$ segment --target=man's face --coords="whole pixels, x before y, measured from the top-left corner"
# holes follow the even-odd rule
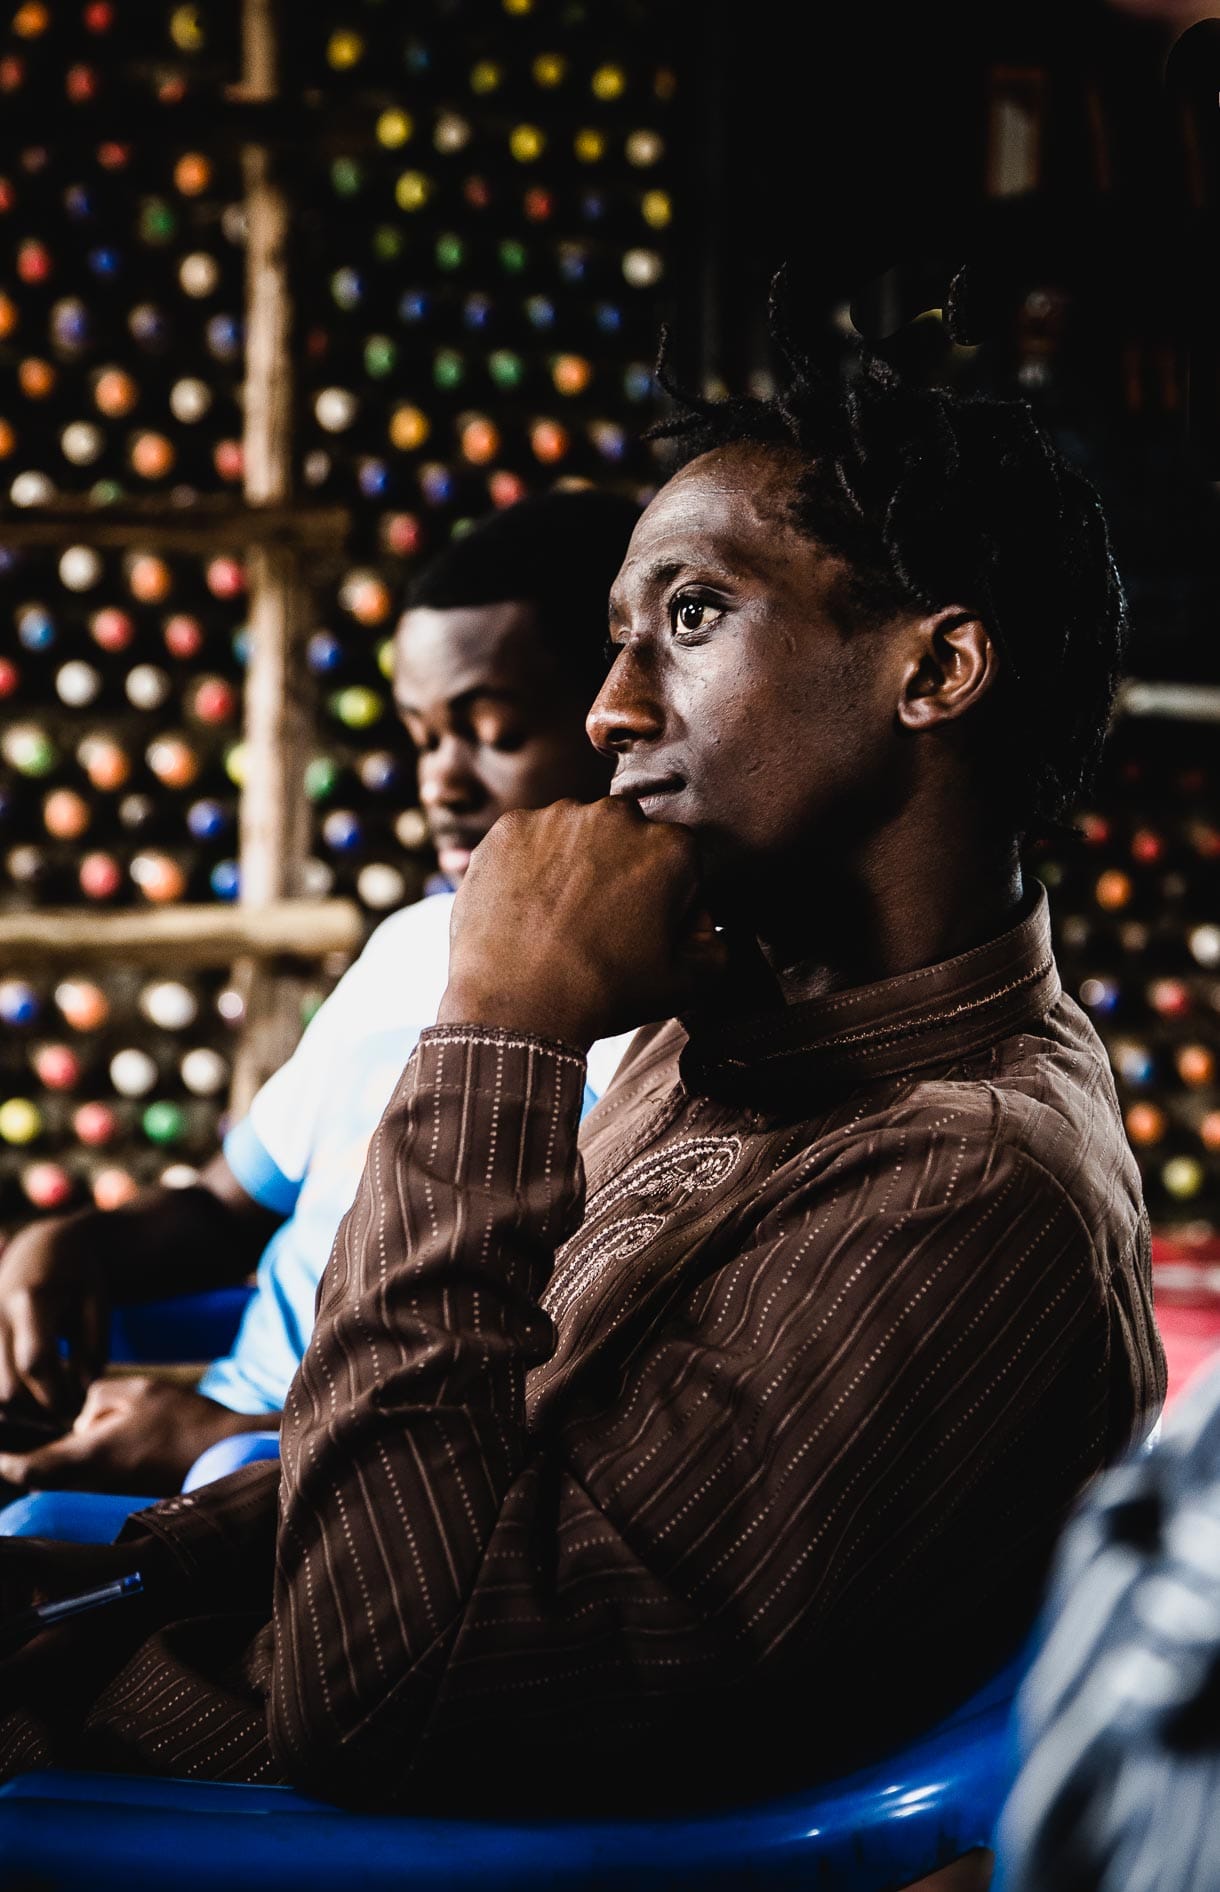
[[[439,610],[421,607],[407,612],[400,623],[395,644],[394,693],[399,713],[417,751],[419,794],[442,872],[455,883],[465,874],[472,850],[504,811],[545,806],[560,798],[592,799],[606,791],[606,769],[590,746],[583,724],[587,703],[539,634],[532,604],[510,601],[493,605]]]
[[[845,635],[831,618],[828,600],[844,566],[787,523],[796,468],[781,454],[743,445],[703,455],[670,480],[642,515],[611,595],[611,635],[619,654],[587,720],[593,743],[617,764],[612,792],[632,795],[648,818],[681,824],[695,832],[714,887],[759,893],[841,844],[891,799],[901,772],[895,711],[896,675],[884,632]]]

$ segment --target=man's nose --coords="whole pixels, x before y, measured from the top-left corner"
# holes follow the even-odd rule
[[[425,808],[467,809],[479,805],[485,793],[476,769],[469,745],[452,736],[445,736],[435,748],[420,756],[418,766],[420,803]]]
[[[650,686],[642,666],[632,651],[625,649],[620,652],[586,718],[586,729],[591,742],[600,753],[610,758],[629,751],[637,744],[656,740],[663,732],[665,720],[662,706]]]

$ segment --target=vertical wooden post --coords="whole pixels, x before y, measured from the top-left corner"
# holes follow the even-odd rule
[[[296,549],[268,544],[248,547],[249,654],[245,686],[245,772],[240,811],[240,901],[255,906],[300,894],[309,840],[304,778],[312,725],[302,653],[308,603]],[[245,499],[250,505],[284,505],[294,497],[293,430],[292,301],[288,260],[290,206],[274,155],[264,146],[251,143],[243,152],[246,218],[246,365],[243,445]],[[245,1027],[234,1071],[231,1105],[242,1113],[259,1084],[285,1059],[299,1034],[300,982],[276,978],[275,969],[244,959],[234,966],[234,981],[245,999]],[[242,0],[243,96],[252,100],[273,100],[280,86],[277,0]]]

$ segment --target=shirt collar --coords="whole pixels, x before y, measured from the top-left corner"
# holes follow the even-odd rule
[[[690,1089],[737,1096],[775,1090],[840,1089],[959,1059],[979,1051],[1044,1014],[1062,993],[1052,950],[1047,896],[1040,885],[1022,919],[1005,933],[947,961],[872,984],[838,991],[750,1017],[717,1022],[705,1017],[686,1019],[689,1039],[680,1059],[683,1079]]]

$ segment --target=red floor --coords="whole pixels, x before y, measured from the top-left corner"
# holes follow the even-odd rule
[[[1172,1401],[1199,1367],[1220,1354],[1220,1308],[1197,1309],[1157,1304],[1158,1323],[1166,1353],[1169,1374],[1168,1401]]]
[[[1220,1237],[1191,1239],[1156,1237],[1153,1243],[1155,1301],[1158,1322],[1167,1358],[1169,1378],[1168,1401],[1172,1402],[1195,1372],[1220,1354]]]

